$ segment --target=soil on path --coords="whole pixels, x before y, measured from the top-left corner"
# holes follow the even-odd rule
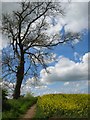
[[[33,118],[35,114],[36,106],[36,104],[33,105],[33,106],[29,108],[25,115],[24,114],[22,118],[24,118],[22,120],[26,119],[27,118],[29,120],[30,119],[31,120],[31,118]]]

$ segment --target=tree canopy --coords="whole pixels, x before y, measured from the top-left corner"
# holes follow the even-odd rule
[[[5,48],[3,49],[2,54],[2,61],[3,75],[3,79],[10,82],[13,81],[15,84],[14,95],[13,93],[15,99],[19,98],[20,94],[20,90],[23,80],[27,80],[28,76],[27,78],[28,74],[29,76],[37,78],[38,74],[38,67],[41,65],[46,71],[47,64],[45,60],[46,58],[51,59],[52,59],[53,55],[50,51],[53,47],[67,42],[70,41],[72,42],[73,40],[81,38],[80,37],[78,33],[73,33],[69,32],[64,35],[62,39],[62,36],[59,34],[54,34],[51,36],[47,33],[48,27],[49,29],[50,24],[48,21],[49,18],[59,15],[63,16],[65,14],[61,3],[45,2],[21,2],[20,5],[20,9],[12,12],[12,14],[3,14],[2,21],[2,33],[3,35],[8,37],[9,43],[9,45]]]

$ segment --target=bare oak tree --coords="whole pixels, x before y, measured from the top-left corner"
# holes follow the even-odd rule
[[[2,18],[2,31],[3,35],[8,37],[9,41],[10,41],[8,46],[7,47],[3,49],[2,55],[3,79],[6,80],[12,81],[16,83],[15,85],[14,94],[14,98],[17,99],[20,97],[20,90],[22,83],[25,78],[25,76],[27,80],[27,76],[30,72],[31,77],[37,77],[38,72],[38,66],[42,65],[42,67],[47,68],[45,58],[52,57],[52,56],[49,52],[49,51],[51,48],[60,44],[62,44],[71,40],[79,39],[79,36],[76,32],[75,34],[71,33],[67,33],[63,38],[59,35],[55,34],[51,36],[49,36],[47,32],[46,32],[49,26],[49,24],[47,20],[50,17],[54,16],[58,14],[60,15],[64,15],[64,11],[61,5],[61,3],[45,2],[23,2],[21,3],[20,4],[20,9],[16,11],[13,11],[12,14],[4,14]]]

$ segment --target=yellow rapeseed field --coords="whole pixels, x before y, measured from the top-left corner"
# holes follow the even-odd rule
[[[53,117],[57,117],[72,118],[87,118],[88,116],[88,95],[86,94],[48,94],[50,95],[45,95],[38,98],[37,105],[38,116],[41,117],[46,118]]]

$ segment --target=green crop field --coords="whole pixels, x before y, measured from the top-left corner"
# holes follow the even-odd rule
[[[46,119],[54,117],[55,119],[55,117],[68,118],[88,118],[88,95],[86,94],[48,94],[50,95],[45,95],[38,98],[37,105],[36,117],[39,118],[46,118]]]

